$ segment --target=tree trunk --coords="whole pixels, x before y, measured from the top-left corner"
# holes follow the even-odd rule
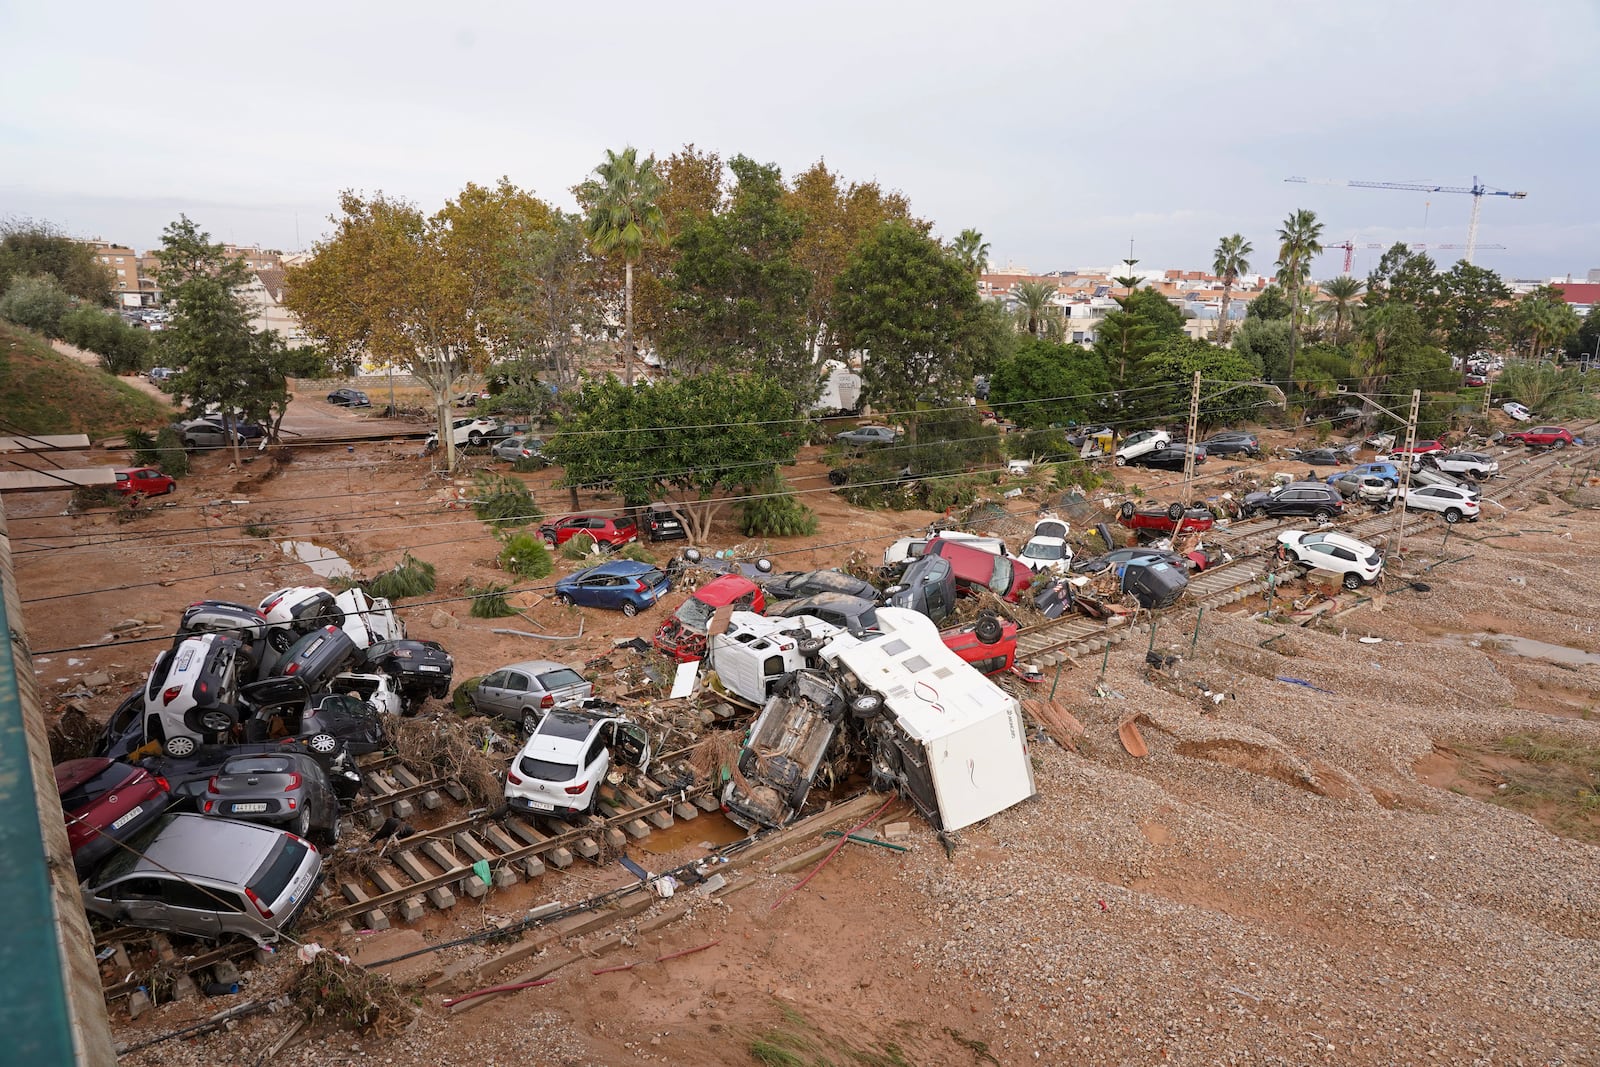
[[[231,413],[223,412],[223,427],[228,436],[231,448],[233,464],[236,470],[242,468],[238,443],[237,419]]]
[[[1230,323],[1228,316],[1231,294],[1230,295],[1231,283],[1225,281],[1221,304],[1221,309],[1218,333],[1219,337],[1218,344],[1225,344],[1229,335]]]
[[[628,259],[625,263],[625,327],[623,356],[624,384],[631,387],[633,382],[633,263]]]
[[[1291,331],[1289,351],[1289,359],[1285,385],[1289,391],[1293,389],[1298,336],[1298,319],[1300,286],[1297,280],[1292,289],[1291,304]],[[1298,271],[1296,266],[1296,277],[1298,277]]]

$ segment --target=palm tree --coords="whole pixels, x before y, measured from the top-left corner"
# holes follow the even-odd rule
[[[983,235],[978,231],[970,228],[965,230],[951,243],[951,251],[966,267],[975,278],[982,274],[986,266],[990,245],[983,240]]]
[[[1327,297],[1327,305],[1335,321],[1334,340],[1336,344],[1342,343],[1347,319],[1353,322],[1356,309],[1360,303],[1365,283],[1347,275],[1342,275],[1321,284],[1322,293]]]
[[[1286,384],[1292,388],[1298,343],[1298,324],[1301,290],[1309,271],[1310,260],[1324,250],[1320,240],[1324,227],[1316,218],[1315,213],[1308,209],[1298,209],[1288,216],[1278,232],[1280,243],[1278,265],[1291,294],[1291,332]]]
[[[1026,328],[1029,334],[1036,336],[1045,330],[1045,316],[1053,306],[1053,299],[1058,291],[1055,285],[1042,282],[1021,282],[1013,288],[1012,295],[1019,305],[1019,310],[1026,316]]]
[[[586,221],[585,230],[597,253],[604,255],[620,250],[625,264],[624,383],[632,386],[634,349],[633,328],[633,268],[647,244],[660,244],[666,237],[666,222],[657,202],[664,184],[655,171],[653,158],[638,159],[635,147],[627,146],[620,154],[607,149],[605,161],[594,169],[599,179],[597,193]]]
[[[1253,246],[1239,234],[1234,234],[1220,239],[1214,258],[1213,271],[1223,281],[1223,291],[1217,341],[1225,345],[1231,324],[1228,315],[1231,298],[1231,289],[1241,275],[1250,272],[1250,265],[1247,258],[1253,251]]]

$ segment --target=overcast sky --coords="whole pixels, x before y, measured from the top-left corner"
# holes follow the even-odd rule
[[[906,3],[424,3],[52,3],[0,0],[0,215],[48,219],[72,233],[147,248],[181,211],[222,240],[292,250],[320,238],[342,187],[406,197],[433,211],[470,180],[487,185],[502,175],[560,206],[607,149],[632,144],[663,157],[685,144],[774,162],[791,175],[823,157],[835,172],[902,191],[943,237],[973,226],[991,242],[993,262],[1040,271],[1112,264],[1134,244],[1140,267],[1208,268],[1219,235],[1240,231],[1256,245],[1252,266],[1270,272],[1277,226],[1292,208],[1311,207],[1326,224],[1324,242],[1465,242],[1472,197],[1284,183],[1287,176],[1488,185],[1528,193],[1527,199],[1484,198],[1481,224],[1479,262],[1512,277],[1577,276],[1600,264],[1600,5],[1596,0],[1300,2]],[[1342,249],[1314,264],[1319,279],[1342,271]],[[1365,275],[1379,253],[1357,250],[1354,273]]]

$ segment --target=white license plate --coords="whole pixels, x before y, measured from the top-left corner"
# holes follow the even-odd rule
[[[440,667],[433,665],[418,665],[419,671],[436,672],[442,671]]]
[[[235,813],[259,813],[267,811],[267,804],[264,802],[253,802],[251,803],[237,803],[233,804],[231,810]]]
[[[531,800],[527,802],[532,809],[542,811],[555,811],[555,804]]]
[[[111,829],[120,829],[139,815],[142,811],[142,805],[135,807],[114,821],[111,825]]]

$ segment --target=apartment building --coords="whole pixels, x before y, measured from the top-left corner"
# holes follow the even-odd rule
[[[111,273],[111,293],[116,303],[125,307],[144,307],[143,292],[140,283],[139,258],[134,249],[111,242],[99,241],[86,241],[95,257]]]

